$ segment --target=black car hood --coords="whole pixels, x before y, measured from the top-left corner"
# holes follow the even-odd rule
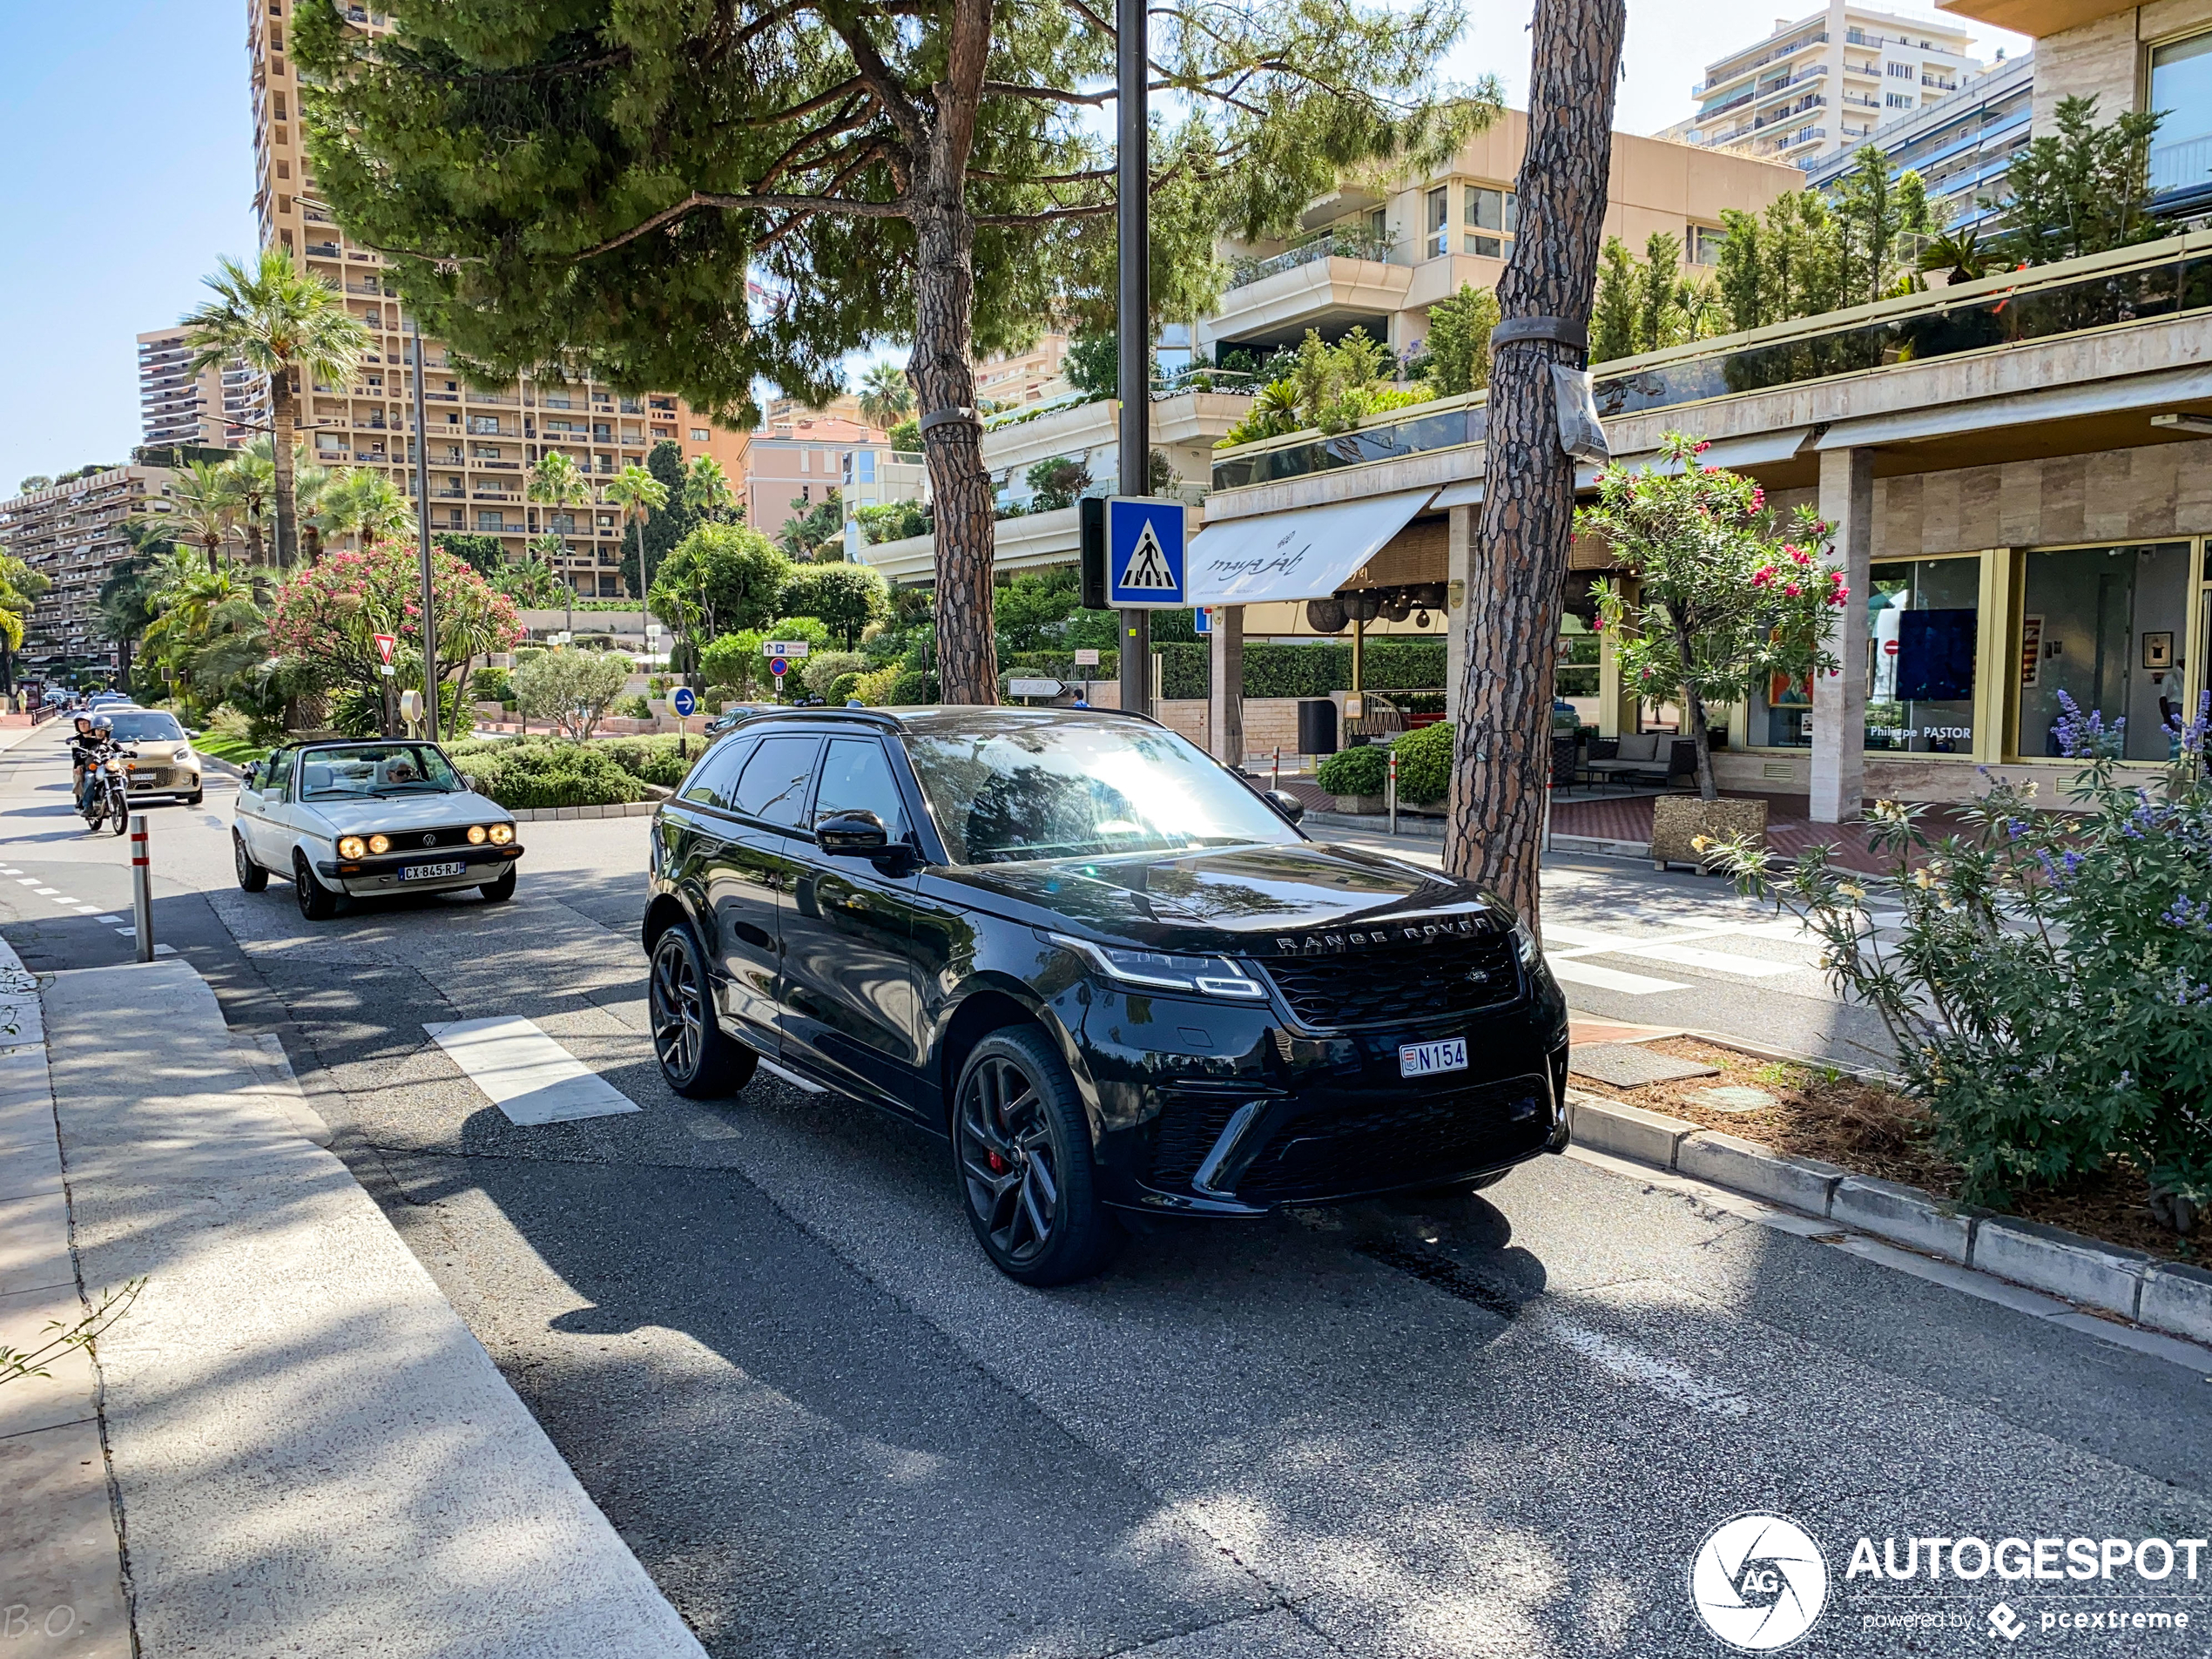
[[[1214,948],[1261,952],[1273,948],[1274,936],[1301,937],[1315,930],[1419,915],[1502,908],[1472,885],[1359,849],[1302,842],[1171,854],[975,867],[934,872],[938,879],[967,889],[968,901],[1015,919],[1082,934],[1192,948]]]

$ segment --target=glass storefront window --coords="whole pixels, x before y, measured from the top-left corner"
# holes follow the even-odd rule
[[[1581,721],[1596,725],[1601,672],[1601,641],[1581,617],[1570,611],[1563,615],[1554,670],[1554,703],[1564,700],[1573,705]]]
[[[2173,542],[2027,553],[2025,561],[2020,632],[2016,641],[2019,684],[2018,749],[2023,758],[2057,756],[2061,748],[2054,729],[2060,716],[2060,692],[2068,693],[2084,712],[2100,711],[2108,729],[2117,718],[2127,720],[2123,755],[2129,760],[2163,761],[2171,751],[2163,722],[2186,705],[2183,653],[2191,574],[2188,543]]]
[[[1871,567],[1865,732],[1866,752],[1966,755],[1973,752],[1976,650],[1979,619],[1979,560],[1972,556],[1875,563]]]

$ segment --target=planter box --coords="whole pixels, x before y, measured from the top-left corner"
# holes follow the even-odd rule
[[[1349,815],[1381,815],[1386,811],[1386,800],[1384,796],[1337,795],[1332,798],[1335,803],[1334,810],[1339,813]]]
[[[1700,838],[1713,840],[1748,833],[1757,836],[1764,846],[1769,805],[1762,799],[1720,799],[1708,802],[1696,796],[1661,796],[1655,800],[1650,857],[1657,867],[1683,863],[1703,869],[1707,855],[1693,844]]]

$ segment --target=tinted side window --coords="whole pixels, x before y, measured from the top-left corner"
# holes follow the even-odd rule
[[[725,739],[711,747],[704,754],[679,786],[678,799],[725,809],[731,805],[738,777],[755,743],[750,738]]]
[[[814,811],[815,821],[846,812],[862,811],[872,813],[881,820],[892,841],[900,840],[906,832],[906,812],[894,775],[880,745],[874,740],[834,739],[828,744]]]
[[[799,826],[820,741],[814,737],[772,737],[764,739],[741,773],[732,805],[737,812],[772,823],[792,826]]]

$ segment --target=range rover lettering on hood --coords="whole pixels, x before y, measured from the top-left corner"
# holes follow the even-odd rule
[[[1433,943],[1442,940],[1485,934],[1494,930],[1487,921],[1471,915],[1418,922],[1394,921],[1386,926],[1372,925],[1365,928],[1312,934],[1303,937],[1278,936],[1273,941],[1278,952],[1285,954],[1321,954],[1390,945]]]

